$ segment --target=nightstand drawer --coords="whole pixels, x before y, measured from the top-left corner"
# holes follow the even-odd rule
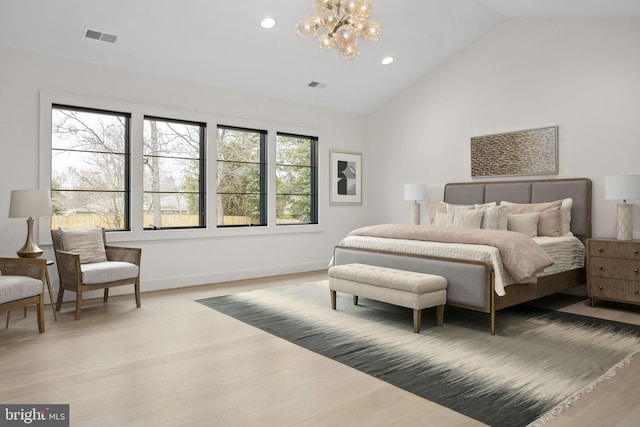
[[[589,291],[589,297],[608,299],[632,303],[640,303],[640,282],[633,282],[621,280],[616,280],[596,278],[590,278]]]
[[[589,275],[593,276],[626,280],[640,280],[640,260],[630,260],[607,258],[594,257],[589,259]]]
[[[636,259],[640,260],[640,243],[638,242],[612,241],[592,240],[589,243],[589,255],[593,257],[601,257],[627,259]]]

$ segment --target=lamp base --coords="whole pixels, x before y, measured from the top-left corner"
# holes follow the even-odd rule
[[[416,201],[415,200],[412,206],[412,224],[415,225],[420,225],[421,221],[420,207],[420,203]]]
[[[633,240],[633,204],[622,203],[617,205],[617,240]]]
[[[23,258],[37,258],[41,256],[43,252],[35,243],[33,239],[33,225],[34,221],[32,217],[27,219],[28,232],[26,241],[23,247],[17,251],[18,257]]]

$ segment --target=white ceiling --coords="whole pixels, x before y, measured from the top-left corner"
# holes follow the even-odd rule
[[[505,20],[517,18],[598,18],[613,19],[640,18],[640,0],[372,0],[373,17],[383,24],[383,34],[379,42],[360,41],[360,57],[352,61],[344,61],[336,51],[320,50],[315,39],[303,39],[296,33],[295,26],[298,19],[315,11],[315,0],[1,0],[0,5],[0,46],[162,76],[307,104],[364,114],[369,113],[438,65]],[[83,38],[86,28],[117,35],[119,40],[114,45]],[[277,19],[277,26],[271,30],[262,29],[258,22],[267,15]],[[379,61],[388,54],[396,58],[392,65],[382,66]],[[316,89],[306,86],[312,81],[326,83],[326,89]]]

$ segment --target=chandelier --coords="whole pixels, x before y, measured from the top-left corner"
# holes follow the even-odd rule
[[[373,42],[379,40],[382,30],[382,26],[378,21],[369,18],[371,11],[371,5],[369,0],[316,0],[317,10],[315,15],[307,16],[300,19],[297,24],[297,31],[303,37],[307,38],[314,37],[319,33],[318,41],[321,48],[326,49],[338,48],[343,58],[349,60],[353,59],[359,55],[358,37],[362,37]]]

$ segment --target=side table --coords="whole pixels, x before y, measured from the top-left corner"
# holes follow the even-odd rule
[[[587,240],[587,275],[588,295],[593,306],[596,299],[615,301],[633,304],[640,304],[640,241],[636,240],[628,241],[609,239],[594,239]]]

